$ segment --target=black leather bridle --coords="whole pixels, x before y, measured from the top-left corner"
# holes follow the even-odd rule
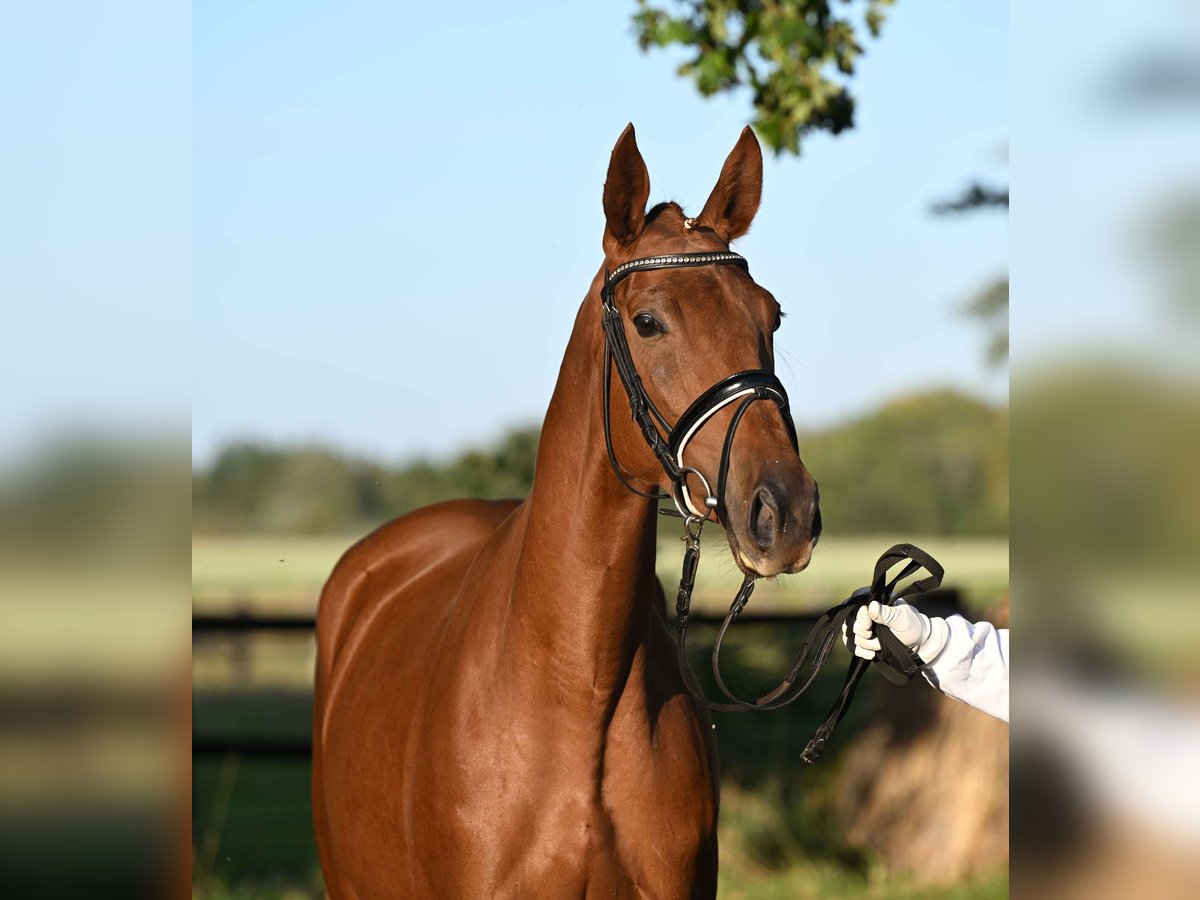
[[[623,485],[636,494],[657,498],[671,497],[681,517],[703,521],[713,511],[724,524],[725,518],[724,494],[731,449],[736,431],[747,409],[758,400],[770,400],[778,405],[794,449],[799,448],[785,388],[774,374],[760,369],[734,373],[703,392],[672,426],[651,400],[634,365],[614,294],[616,286],[635,272],[717,265],[734,265],[748,271],[748,263],[741,255],[729,251],[664,255],[631,260],[606,273],[602,292],[602,322],[606,343],[603,383],[603,408],[606,445],[611,466]],[[633,418],[671,483],[670,495],[643,492],[631,486],[616,457],[611,439],[610,407],[611,371],[614,364],[629,401]],[[685,464],[684,456],[688,443],[716,412],[740,400],[726,433],[714,493],[712,483],[698,470]],[[695,474],[707,493],[699,507],[693,501],[687,485],[687,475]]]
[[[768,399],[778,406],[794,449],[800,451],[785,389],[773,372],[749,370],[732,374],[705,391],[688,407],[673,426],[650,399],[633,361],[613,291],[633,272],[730,264],[748,271],[748,263],[740,254],[724,251],[655,256],[634,259],[606,272],[601,292],[601,322],[605,337],[602,398],[606,449],[614,473],[627,490],[650,499],[671,499],[684,522],[685,555],[676,602],[678,664],[683,680],[695,699],[719,712],[778,709],[795,701],[813,682],[841,633],[860,607],[874,600],[887,605],[904,597],[934,589],[941,584],[943,569],[932,557],[908,543],[893,546],[878,560],[870,588],[856,593],[822,615],[799,650],[787,675],[776,688],[754,700],[739,699],[727,686],[720,671],[719,656],[724,637],[748,603],[758,576],[747,574],[720,627],[712,652],[713,679],[729,702],[714,702],[704,694],[687,664],[685,650],[691,600],[700,554],[700,532],[712,512],[726,525],[725,491],[730,455],[737,428],[751,404]],[[610,412],[611,376],[614,366],[628,399],[633,418],[670,482],[670,491],[642,491],[632,485],[617,459],[612,442]],[[719,410],[737,403],[726,431],[714,491],[707,477],[683,460],[689,441]],[[869,662],[853,656],[841,694],[800,757],[814,763],[849,705]],[[908,681],[924,663],[882,624],[874,628],[883,649],[874,660],[886,678],[899,684]],[[700,481],[706,492],[700,507],[694,503],[686,483],[689,473]],[[898,583],[923,568],[931,574],[896,592]],[[887,573],[901,561],[908,564],[890,581]]]

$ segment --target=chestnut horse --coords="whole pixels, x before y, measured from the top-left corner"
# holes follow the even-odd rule
[[[601,293],[607,274],[630,260],[663,254],[728,253],[729,243],[747,232],[761,197],[762,155],[752,131],[744,129],[700,215],[690,220],[674,202],[647,211],[649,175],[629,125],[613,149],[604,190],[604,261],[580,307],[541,434],[532,489],[525,501],[452,501],[416,511],[380,527],[348,551],[333,572],[319,602],[312,805],[325,885],[332,898],[463,897],[712,897],[716,891],[718,768],[708,712],[690,694],[678,668],[655,573],[656,503],[623,487],[606,453]],[[654,406],[676,419],[706,388],[733,373],[755,370],[773,379],[773,335],[781,316],[778,302],[739,265],[699,266],[660,271],[634,271],[610,297],[627,328],[630,353]],[[816,543],[817,491],[776,403],[761,403],[742,411],[720,508],[733,557],[744,571],[767,576],[804,569]],[[648,492],[664,472],[625,408],[611,416],[611,446],[627,481]],[[719,410],[689,443],[690,466],[715,482],[732,407]]]

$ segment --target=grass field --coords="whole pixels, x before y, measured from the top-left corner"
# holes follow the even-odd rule
[[[245,536],[197,536],[193,542],[193,592],[196,609],[208,611],[225,610],[240,604],[260,611],[287,612],[313,611],[321,586],[339,557],[359,536],[312,537],[249,535]],[[758,584],[753,601],[755,609],[819,609],[844,599],[852,590],[868,582],[877,557],[890,546],[903,540],[931,552],[946,568],[946,585],[960,588],[969,606],[985,608],[1005,598],[1008,584],[1008,547],[1006,539],[884,535],[823,538],[807,571]],[[719,528],[711,528],[705,535],[704,551],[695,596],[697,609],[719,609],[727,605],[741,580]],[[676,520],[667,520],[660,531],[658,571],[669,593],[677,582],[683,549]]]

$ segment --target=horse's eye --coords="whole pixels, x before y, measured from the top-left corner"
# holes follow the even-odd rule
[[[640,313],[634,317],[633,322],[639,336],[644,338],[648,338],[660,333],[664,330],[658,321],[651,315],[647,313]]]

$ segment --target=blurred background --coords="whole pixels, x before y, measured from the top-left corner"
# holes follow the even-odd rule
[[[189,825],[186,806],[189,688],[189,396],[191,381],[190,7],[178,3],[94,4],[0,4],[0,61],[4,138],[0,143],[0,540],[0,878],[8,897],[102,897],[183,896],[190,883]]]
[[[1134,17],[1116,4],[1032,4],[1011,4],[1012,288],[1012,584],[1017,633],[1012,696],[1012,873],[1014,894],[1057,897],[1194,896],[1200,888],[1200,784],[1193,767],[1200,756],[1200,671],[1195,650],[1200,633],[1200,366],[1200,216],[1200,12],[1194,4],[1158,2],[1141,5]]]
[[[1200,298],[1200,70],[1194,9],[1162,0],[1129,12],[1115,5],[876,3],[650,3],[401,9],[382,3],[43,4],[0,11],[0,62],[10,129],[4,143],[0,480],[0,861],[9,896],[321,897],[307,789],[313,606],[329,567],[352,541],[395,514],[450,496],[520,496],[529,486],[539,427],[575,311],[600,261],[600,192],[612,142],[633,120],[658,199],[700,208],[743,124],[753,123],[767,155],[763,208],[739,249],[788,312],[776,346],[809,466],[821,483],[827,532],[810,570],[759,589],[751,609],[796,617],[781,626],[746,625],[730,647],[735,679],[748,690],[771,680],[805,631],[803,617],[845,597],[895,539],[918,543],[947,566],[946,602],[972,616],[1008,622],[1010,464],[1019,669],[1013,700],[1012,882],[1020,895],[1194,896],[1199,726],[1195,654],[1200,422],[1196,332]],[[722,897],[987,897],[1009,893],[1009,730],[916,684],[904,691],[871,676],[828,757],[812,769],[796,758],[837,686],[818,684],[810,707],[717,722],[723,769]],[[735,570],[716,545],[708,549],[696,605],[712,612],[728,603]],[[659,571],[674,580],[680,544],[664,530]],[[1009,330],[1016,426],[1009,453]],[[540,263],[510,275],[510,259],[526,252]]]
[[[797,3],[473,4],[456,12],[379,4],[207,4],[193,14],[194,337],[201,364],[193,391],[194,883],[198,897],[320,896],[308,807],[312,658],[311,618],[322,582],[341,553],[370,528],[411,509],[455,496],[524,496],[532,478],[540,424],[579,304],[601,260],[601,189],[615,137],[632,120],[650,171],[652,198],[700,209],[743,125],[752,121],[767,154],[763,207],[739,249],[788,312],[777,340],[779,370],[792,398],[806,462],[820,481],[827,526],[817,559],[805,574],[761,586],[752,611],[793,615],[782,625],[743,624],[729,651],[735,677],[748,690],[775,680],[817,614],[866,582],[878,555],[898,539],[919,543],[948,567],[946,602],[977,616],[1003,616],[1008,587],[1007,234],[1007,8],[1003,5]],[[773,716],[727,717],[717,723],[722,762],[721,885],[723,896],[1003,896],[1007,890],[1007,730],[918,687],[908,695],[873,677],[828,760],[810,770],[797,757],[839,687],[835,670],[807,702]],[[740,581],[719,534],[713,534],[696,597],[701,612],[722,611]],[[658,563],[665,584],[677,581],[682,545],[670,520],[663,526]],[[702,671],[712,626],[698,629],[696,671]]]

